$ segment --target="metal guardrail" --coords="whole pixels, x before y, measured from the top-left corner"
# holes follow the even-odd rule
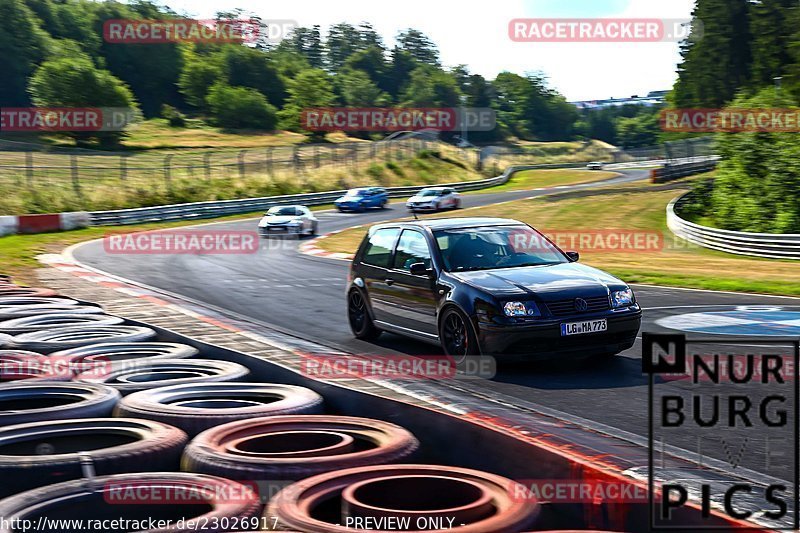
[[[800,260],[800,234],[778,234],[743,232],[720,229],[704,226],[684,220],[677,213],[682,205],[689,199],[690,192],[672,201],[667,207],[666,214],[668,227],[675,235],[697,245],[707,248],[734,254],[774,259],[789,259]]]
[[[293,204],[312,206],[329,204],[345,194],[345,190],[231,200],[211,201],[97,212],[90,213],[92,225],[123,225],[162,221],[202,219],[235,214],[262,211],[274,206]],[[479,190],[503,184],[516,172],[521,170],[559,168],[576,168],[585,166],[584,162],[575,164],[523,165],[509,167],[499,176],[487,179],[438,185],[454,188],[459,191]],[[413,195],[426,186],[386,187],[387,194],[393,198]]]
[[[663,183],[683,177],[713,170],[717,166],[718,160],[718,156],[706,156],[698,160],[688,161],[675,164],[664,164],[664,166],[653,170],[651,176],[652,183]]]

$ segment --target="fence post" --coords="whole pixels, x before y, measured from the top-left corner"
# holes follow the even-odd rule
[[[120,155],[120,177],[121,181],[125,181],[127,178],[127,163],[126,156],[124,155]]]
[[[206,181],[211,181],[211,152],[206,152],[203,156],[204,173]]]
[[[34,184],[33,156],[33,152],[28,151],[25,156],[26,166],[26,177],[29,188],[32,188]]]
[[[302,163],[301,160],[299,146],[295,145],[293,148],[292,161],[294,171],[296,171],[300,168]]]
[[[320,168],[320,147],[317,143],[314,146],[314,154],[315,168]]]
[[[267,173],[271,176],[272,176],[273,170],[273,152],[274,148],[270,146],[267,150],[267,156],[266,161]]]
[[[241,150],[237,155],[238,160],[239,174],[241,179],[244,179],[246,176],[245,160],[244,160],[247,150]]]
[[[164,174],[165,184],[168,191],[171,191],[172,187],[171,180],[171,161],[175,154],[169,154],[165,156],[164,163]]]
[[[79,181],[78,164],[77,155],[72,154],[70,157],[70,161],[72,182],[73,188],[77,196],[81,198],[82,194],[81,189]]]

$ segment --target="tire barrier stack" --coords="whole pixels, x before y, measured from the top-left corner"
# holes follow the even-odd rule
[[[47,289],[16,288],[8,278],[0,276],[0,363],[0,518],[0,533],[23,533],[20,524],[57,519],[164,521],[160,526],[137,526],[136,531],[212,531],[225,532],[274,530],[323,533],[351,530],[344,522],[375,523],[378,518],[408,524],[404,531],[442,531],[455,527],[464,532],[528,532],[547,526],[540,519],[542,506],[536,501],[515,501],[511,496],[512,480],[487,472],[451,466],[418,464],[425,447],[411,432],[397,424],[375,419],[327,414],[323,396],[307,388],[290,384],[250,382],[250,369],[238,363],[206,358],[204,352],[144,326],[128,324],[124,319],[107,315],[96,305],[60,297]]]

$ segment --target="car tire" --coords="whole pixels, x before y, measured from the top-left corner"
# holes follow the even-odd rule
[[[191,360],[185,359],[171,360],[166,359],[156,361],[139,363],[131,366],[91,369],[79,374],[74,378],[77,382],[100,383],[117,389],[123,396],[135,392],[174,385],[193,383],[239,381],[245,378],[249,373],[247,367],[234,362],[198,359]]]
[[[348,322],[352,332],[355,337],[362,340],[374,340],[381,334],[381,330],[375,327],[369,312],[367,301],[362,292],[357,289],[352,289],[348,295],[347,304],[347,308]]]
[[[453,209],[456,210],[461,208],[461,200],[457,198],[453,206]]]
[[[63,419],[109,417],[121,394],[116,389],[100,384],[88,383],[37,381],[20,381],[13,383],[5,383],[0,389],[0,427],[9,425],[46,420],[59,420]]]
[[[457,365],[461,365],[468,357],[480,355],[480,348],[470,320],[457,308],[453,306],[449,306],[442,312],[439,322],[439,338],[443,349],[446,355],[452,358]]]
[[[424,505],[424,509],[439,516],[451,516],[457,525],[452,529],[473,532],[507,533],[536,530],[541,514],[540,502],[515,498],[509,489],[514,482],[510,479],[486,472],[458,467],[430,464],[399,464],[350,468],[317,475],[297,482],[283,489],[270,500],[265,516],[275,517],[285,529],[295,531],[337,533],[349,533],[353,528],[343,523],[347,516],[375,517],[408,516],[408,509]],[[459,485],[469,485],[470,493],[477,488],[477,493],[461,500],[463,506],[453,507],[452,490],[459,490]],[[346,498],[346,490],[373,484],[360,492],[371,495],[370,503],[358,502],[358,491],[351,494],[356,513]],[[331,502],[336,502],[336,506],[324,507]],[[414,527],[412,518],[412,531],[422,531]],[[438,532],[446,529],[434,527]]]
[[[343,416],[306,416],[281,416],[241,420],[212,428],[198,435],[185,449],[181,467],[186,471],[215,475],[236,480],[262,479],[267,480],[297,480],[324,473],[349,468],[403,462],[419,449],[419,441],[407,430],[397,425],[374,419]]]
[[[69,521],[73,520],[92,521],[113,517],[131,523],[147,524],[149,520],[169,520],[172,524],[169,528],[143,529],[139,533],[184,532],[196,532],[217,533],[238,530],[264,520],[260,518],[262,507],[259,495],[249,486],[217,477],[182,473],[159,472],[155,473],[121,474],[69,481],[27,491],[0,501],[0,514],[4,519],[0,527],[0,533],[17,533],[21,530],[15,525],[25,520]],[[76,529],[58,529],[61,533]]]
[[[0,383],[20,381],[57,381],[62,382],[71,381],[73,374],[69,362],[61,359],[55,359],[33,352],[21,350],[0,350]]]
[[[91,418],[25,423],[0,428],[0,477],[5,481],[0,486],[0,498],[46,485],[84,477],[82,468],[88,458],[98,476],[131,472],[148,472],[173,471],[179,468],[181,454],[188,440],[187,435],[179,429],[156,421],[119,418]]]
[[[99,366],[106,368],[135,364],[146,363],[167,359],[185,359],[195,357],[200,352],[195,348],[186,344],[162,342],[111,342],[107,343],[100,343],[54,352],[49,355],[50,358],[65,359],[76,374]]]
[[[156,332],[150,328],[142,326],[115,325],[117,326],[82,326],[30,332],[14,336],[7,347],[12,349],[17,348],[47,354],[56,351],[105,342],[135,342],[149,340],[156,337]]]
[[[45,313],[43,314],[11,319],[0,321],[0,332],[15,335],[36,331],[51,330],[73,327],[96,326],[114,326],[123,324],[124,319],[115,316],[100,314]]]
[[[314,221],[312,224],[312,226],[310,236],[314,237],[315,236],[318,234],[318,225],[319,225],[318,221]]]
[[[116,416],[143,418],[155,420],[175,426],[192,436],[213,427],[246,418],[301,414],[320,414],[323,410],[323,399],[318,393],[306,388],[292,385],[261,383],[204,383],[169,386],[134,393],[121,400],[114,411]],[[219,400],[228,402],[232,407],[219,408]],[[242,406],[236,406],[236,402],[241,402]]]

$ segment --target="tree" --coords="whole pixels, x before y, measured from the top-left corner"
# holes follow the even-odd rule
[[[288,85],[289,96],[285,106],[278,114],[281,127],[291,131],[302,131],[300,123],[300,116],[303,111],[309,108],[331,106],[335,99],[332,81],[327,73],[320,69],[308,69],[298,74],[296,78],[290,81]],[[319,137],[324,137],[324,133],[315,133]]]
[[[414,29],[410,28],[399,33],[397,37],[397,41],[401,50],[408,52],[414,59],[420,63],[436,66],[440,66],[439,55],[438,49],[433,41],[421,32]]]
[[[634,117],[621,117],[617,120],[616,127],[616,133],[619,144],[624,148],[631,148],[649,146],[657,144],[660,131],[658,113],[646,112]]]
[[[374,84],[384,90],[390,89],[391,85],[388,79],[388,73],[389,67],[385,59],[382,49],[374,46],[358,51],[357,51],[346,60],[343,68],[353,70],[359,70],[365,73]]]
[[[324,65],[324,51],[321,38],[319,25],[315,25],[311,28],[298,27],[294,29],[291,36],[287,40],[289,44],[293,49],[306,58],[309,64],[313,68],[322,68]]]
[[[207,105],[206,98],[211,87],[220,80],[224,78],[222,68],[214,58],[205,55],[201,56],[192,53],[188,53],[184,66],[179,78],[178,85],[187,102],[191,105],[199,109],[206,109]]]
[[[365,72],[358,70],[346,70],[337,75],[336,80],[344,103],[349,106],[358,107],[378,107],[386,105],[390,100],[388,95],[382,91],[370,78]]]
[[[754,89],[772,85],[775,77],[784,75],[790,59],[790,52],[789,47],[792,40],[792,29],[789,18],[790,7],[797,3],[792,0],[762,0],[757,3],[751,4],[750,9],[751,32],[753,36],[752,45],[752,56],[751,85]]]
[[[460,93],[457,82],[453,76],[435,67],[428,65],[421,65],[411,73],[409,83],[403,95],[403,105],[411,107],[458,107],[460,103]]]
[[[709,215],[722,227],[728,229],[761,232],[800,233],[800,147],[796,141],[797,133],[741,132],[718,134],[718,147],[721,157],[711,195]],[[773,88],[768,88],[749,98],[741,96],[732,102],[731,107],[748,108],[762,108],[777,107],[797,109],[787,94],[777,93]]]
[[[76,57],[61,57],[46,61],[40,65],[30,80],[29,91],[33,103],[40,107],[106,107],[125,108],[135,112],[137,107],[133,94],[125,84],[109,72],[95,67],[86,55]],[[123,134],[120,130],[106,132],[71,132],[71,136],[80,142],[93,138],[99,139],[103,146],[115,146]]]
[[[259,91],[266,96],[271,104],[277,107],[282,106],[287,96],[285,85],[278,72],[271,63],[269,56],[260,50],[238,45],[226,45],[221,52],[221,65],[228,85],[235,86],[249,87]]]
[[[732,99],[738,89],[746,83],[749,77],[750,53],[750,37],[748,25],[748,0],[697,0],[693,15],[693,24],[702,25],[702,38],[697,39],[690,37],[681,44],[682,61],[678,69],[678,78],[674,90],[674,102],[679,107],[719,107]]]
[[[4,106],[27,106],[30,101],[26,90],[29,78],[37,66],[47,56],[50,38],[38,25],[36,17],[22,0],[1,0],[0,5],[0,71],[4,80],[0,85],[0,103]]]
[[[174,43],[152,44],[124,44],[103,42],[99,49],[109,71],[122,80],[129,86],[140,103],[146,117],[158,116],[163,103],[179,105],[178,79],[183,68],[183,57],[178,45]],[[136,2],[130,6],[112,1],[98,4],[94,27],[95,34],[102,35],[104,21],[110,19],[162,19],[168,17],[154,5],[147,2]]]
[[[237,129],[254,129],[271,131],[275,129],[276,123],[276,109],[269,103],[264,95],[254,89],[245,87],[233,87],[218,83],[211,88],[207,97],[208,103],[215,120],[216,124],[224,128]]]
[[[390,86],[388,93],[396,100],[405,91],[410,81],[411,72],[419,65],[410,53],[395,46],[391,54],[391,62],[390,71],[387,77],[387,81]]]

